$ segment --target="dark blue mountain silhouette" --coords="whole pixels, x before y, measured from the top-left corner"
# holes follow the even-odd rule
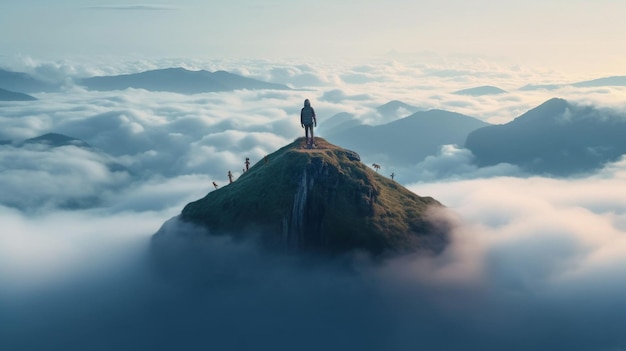
[[[361,118],[358,117],[353,114],[345,112],[340,112],[325,120],[319,125],[319,129],[322,134],[336,134],[343,130],[364,124]],[[376,110],[382,118],[380,124],[388,123],[416,112],[421,109],[397,100],[393,100],[376,108]]]
[[[325,120],[320,125],[320,131],[323,133],[335,134],[343,130],[364,124],[362,120],[353,114],[345,112],[340,112]],[[417,112],[419,108],[397,100],[393,100],[376,108],[376,110],[382,118],[382,122],[380,124],[388,123],[390,122]]]
[[[50,147],[57,147],[73,145],[78,147],[91,148],[91,146],[83,140],[57,133],[49,133],[33,138],[28,139],[23,142],[25,144],[42,144],[46,145]]]
[[[37,100],[35,97],[22,93],[10,91],[5,89],[0,88],[0,101],[30,101]]]
[[[480,86],[478,87],[470,88],[456,91],[452,93],[458,95],[480,96],[489,95],[493,95],[507,93],[507,91],[494,86]]]
[[[420,108],[413,106],[400,101],[394,100],[380,106],[376,109],[379,114],[386,118],[392,118],[394,119],[398,117],[405,117],[409,115],[418,111]],[[405,111],[405,110],[409,112],[402,116],[398,116],[399,111]]]
[[[626,86],[626,76],[610,76],[612,77],[607,77],[567,84],[546,84],[534,85],[530,84],[522,87],[518,90],[528,91],[539,90],[553,90],[568,86],[581,87],[598,87],[621,86]]]
[[[565,176],[597,169],[609,162],[619,159],[626,151],[626,116],[615,111],[603,110],[590,106],[581,106],[569,103],[565,100],[556,98],[547,101],[506,124],[489,126],[474,131],[468,135],[465,146],[472,151],[479,166],[487,166],[502,163],[515,164],[530,172],[550,175]]]
[[[324,135],[328,140],[359,152],[364,157],[376,156],[387,159],[389,163],[400,165],[413,165],[423,160],[428,156],[435,155],[439,152],[442,145],[451,144],[462,145],[470,132],[489,124],[472,117],[452,112],[440,110],[419,111],[410,116],[385,124],[376,126],[366,125],[359,125],[347,128],[343,128],[335,132],[329,131]]]
[[[363,123],[354,115],[350,113],[344,112],[336,114],[319,124],[319,131],[323,134],[334,134],[338,133],[343,130],[357,126]]]
[[[241,76],[223,71],[211,72],[203,70],[197,71],[192,71],[181,68],[169,68],[124,75],[94,77],[82,79],[77,83],[91,90],[107,91],[112,90],[123,90],[129,88],[143,89],[151,91],[164,91],[185,94],[192,94],[210,92],[232,91],[242,89],[247,89],[251,90],[262,89],[289,90],[290,88],[285,85],[265,82]]]
[[[614,86],[626,86],[626,76],[611,76],[613,77],[608,77],[585,81],[572,84],[577,87],[591,87]]]
[[[563,87],[567,85],[568,84],[538,84],[540,85],[532,84],[528,84],[518,89],[518,90],[523,91],[547,90],[555,90]]]
[[[26,73],[16,72],[0,69],[0,88],[15,92],[33,93],[40,92],[47,92],[58,91],[60,87],[59,85],[52,84],[35,78]]]

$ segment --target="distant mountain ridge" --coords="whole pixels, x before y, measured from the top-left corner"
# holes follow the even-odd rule
[[[182,68],[167,68],[136,73],[112,76],[101,76],[81,79],[77,83],[84,86],[88,89],[101,91],[122,90],[130,88],[186,94],[193,94],[211,92],[218,92],[238,90],[242,89],[255,90],[259,89],[290,90],[286,85],[265,82],[241,76],[224,71],[209,72],[204,70],[192,71]]]
[[[0,69],[0,88],[14,92],[28,93],[47,92],[57,91],[61,88],[59,85],[45,82],[26,73],[16,72]]]
[[[409,116],[386,124],[374,126],[368,125],[349,125],[350,119],[345,118],[344,127],[334,131],[328,129],[324,136],[333,143],[344,145],[349,148],[357,150],[363,155],[382,158],[379,162],[387,162],[397,165],[414,165],[423,160],[428,156],[437,154],[443,145],[450,144],[463,145],[470,132],[489,125],[489,124],[472,117],[452,112],[440,110],[430,110],[417,112]]]
[[[576,83],[572,84],[573,86],[580,87],[591,87],[614,86],[626,86],[626,76],[613,76],[611,77],[607,77],[590,80]]]
[[[482,86],[471,88],[460,90],[454,92],[451,94],[462,95],[477,96],[494,95],[507,93],[507,91],[494,86],[484,85],[486,86]]]
[[[565,87],[569,86],[578,87],[599,87],[622,86],[626,86],[626,76],[612,76],[610,77],[606,77],[585,81],[578,82],[574,83],[554,84],[538,84],[540,85],[530,84],[522,87],[518,90],[526,91],[541,90],[554,90]]]
[[[355,115],[345,112],[340,112],[325,120],[319,124],[318,129],[321,133],[331,135],[337,133],[346,129],[354,127],[363,124]]]
[[[397,100],[394,100],[380,106],[376,109],[379,114],[384,118],[393,119],[400,117],[405,117],[413,113],[417,112],[420,108],[405,103]]]
[[[377,107],[376,111],[381,118],[376,120],[381,122],[375,124],[385,124],[403,118],[420,110],[420,108],[413,106],[397,100],[393,100]],[[319,126],[319,130],[324,134],[332,135],[349,128],[364,124],[363,120],[359,117],[351,113],[344,112],[340,112],[323,121]]]
[[[465,145],[475,155],[477,164],[482,167],[503,163],[514,164],[531,173],[564,176],[595,170],[607,163],[617,160],[626,153],[626,115],[615,111],[603,110],[590,106],[583,106],[572,104],[563,99],[554,98],[527,112],[508,123],[501,125],[493,125],[475,130],[468,135]]]
[[[27,94],[11,91],[4,89],[0,88],[0,101],[32,101],[37,100],[36,98]]]
[[[28,139],[23,142],[25,144],[43,144],[52,147],[70,146],[75,146],[85,148],[91,148],[91,146],[83,140],[61,134],[57,133],[46,133],[46,134],[33,138]]]

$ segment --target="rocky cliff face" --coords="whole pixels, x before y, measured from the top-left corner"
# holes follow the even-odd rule
[[[329,144],[322,139],[317,139],[317,148],[310,150],[303,147],[304,139],[300,138],[260,161],[233,183],[207,194],[204,198],[186,205],[177,221],[184,223],[192,223],[207,229],[212,234],[225,234],[237,237],[256,236],[266,246],[275,249],[302,252],[318,252],[335,254],[356,250],[363,250],[375,255],[396,252],[423,250],[438,252],[444,248],[447,241],[446,231],[430,222],[428,214],[430,209],[443,207],[440,203],[429,197],[421,197],[409,191],[397,183],[378,174],[361,163],[357,153]],[[155,242],[174,234],[170,224],[162,228],[154,237]]]

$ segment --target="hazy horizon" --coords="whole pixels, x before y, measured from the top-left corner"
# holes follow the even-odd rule
[[[22,55],[49,60],[59,60],[74,57],[109,57],[115,59],[155,59],[173,57],[209,59],[213,58],[268,59],[357,60],[361,62],[387,55],[395,56],[412,55],[418,59],[421,54],[478,58],[510,65],[593,75],[624,74],[622,63],[626,53],[619,34],[626,32],[626,25],[619,16],[626,11],[626,4],[612,0],[589,1],[520,1],[506,0],[495,3],[483,0],[470,2],[454,0],[432,2],[395,0],[380,3],[349,1],[266,1],[262,5],[250,0],[238,0],[226,2],[186,0],[174,2],[154,1],[150,2],[61,0],[51,2],[36,0],[24,2],[5,2],[0,5],[0,31],[11,34],[0,38],[0,56]]]

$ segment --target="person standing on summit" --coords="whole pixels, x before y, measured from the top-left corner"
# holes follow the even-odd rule
[[[314,109],[312,108],[308,99],[305,99],[304,106],[301,110],[301,125],[305,130],[305,135],[308,148],[314,147],[314,136],[313,127],[316,126],[316,115]],[[310,133],[310,140],[309,137],[309,131]]]

